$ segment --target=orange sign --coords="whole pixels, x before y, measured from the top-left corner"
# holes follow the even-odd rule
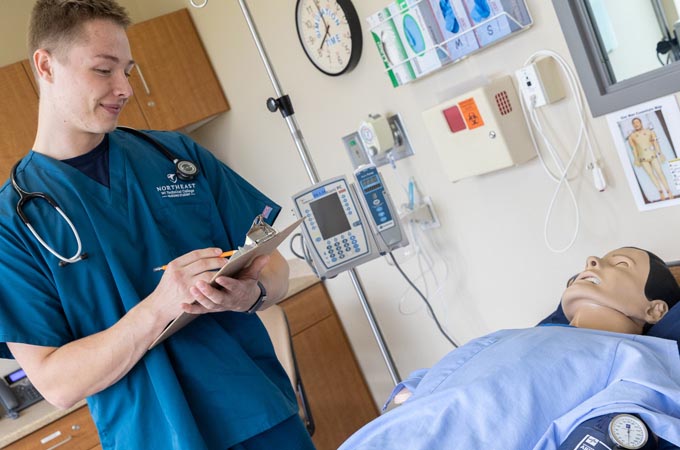
[[[470,130],[483,126],[484,122],[474,99],[475,98],[470,98],[459,102],[458,106],[459,106],[463,117],[467,125]]]

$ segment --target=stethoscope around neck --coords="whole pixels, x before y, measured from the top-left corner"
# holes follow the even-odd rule
[[[42,192],[30,192],[19,186],[16,180],[16,173],[21,160],[13,166],[10,175],[10,183],[19,196],[16,208],[17,213],[22,221],[40,244],[53,255],[58,258],[60,267],[86,259],[89,255],[82,251],[82,243],[78,232],[74,224],[51,196]],[[23,210],[24,206],[32,200],[44,200],[56,211],[69,226],[76,240],[78,250],[70,257],[66,257],[50,247],[34,228]],[[194,162],[187,160],[181,160],[174,155],[161,143],[149,135],[136,129],[125,127],[118,127],[117,129],[130,133],[150,143],[169,160],[174,164],[177,178],[183,181],[190,181],[196,178],[199,172],[198,167]]]

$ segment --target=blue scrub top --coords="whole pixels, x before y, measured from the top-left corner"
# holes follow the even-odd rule
[[[71,166],[31,151],[18,166],[17,181],[25,190],[49,193],[69,216],[79,232],[88,259],[59,268],[57,258],[44,249],[30,233],[15,211],[18,196],[7,182],[0,191],[0,246],[3,250],[0,270],[0,357],[11,357],[4,342],[16,342],[55,347],[109,328],[156,288],[162,274],[151,270],[191,250],[213,246],[227,250],[242,245],[254,217],[264,212],[271,224],[281,208],[189,138],[174,132],[149,132],[178,157],[198,164],[200,173],[194,181],[184,182],[175,177],[173,164],[151,145],[128,132],[116,131],[110,134],[110,189],[103,186]],[[289,380],[277,360],[265,328],[256,315],[230,312],[203,315],[150,352],[118,383],[87,399],[105,449],[206,449],[225,448],[256,435],[295,414],[298,408]],[[73,255],[77,246],[70,228],[45,201],[31,201],[24,209],[34,227],[51,246],[65,256]]]

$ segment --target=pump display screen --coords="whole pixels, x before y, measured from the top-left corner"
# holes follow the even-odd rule
[[[351,227],[337,192],[314,201],[310,205],[314,218],[317,223],[323,239],[327,239],[338,235],[351,229]]]
[[[364,193],[368,193],[380,188],[381,184],[378,176],[374,175],[366,178],[360,181],[361,186]]]

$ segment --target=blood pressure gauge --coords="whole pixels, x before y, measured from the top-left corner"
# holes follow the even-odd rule
[[[648,437],[648,431],[646,426],[642,420],[635,416],[628,414],[620,414],[613,417],[609,425],[609,433],[610,437],[620,448],[627,449],[640,449],[647,443]]]

